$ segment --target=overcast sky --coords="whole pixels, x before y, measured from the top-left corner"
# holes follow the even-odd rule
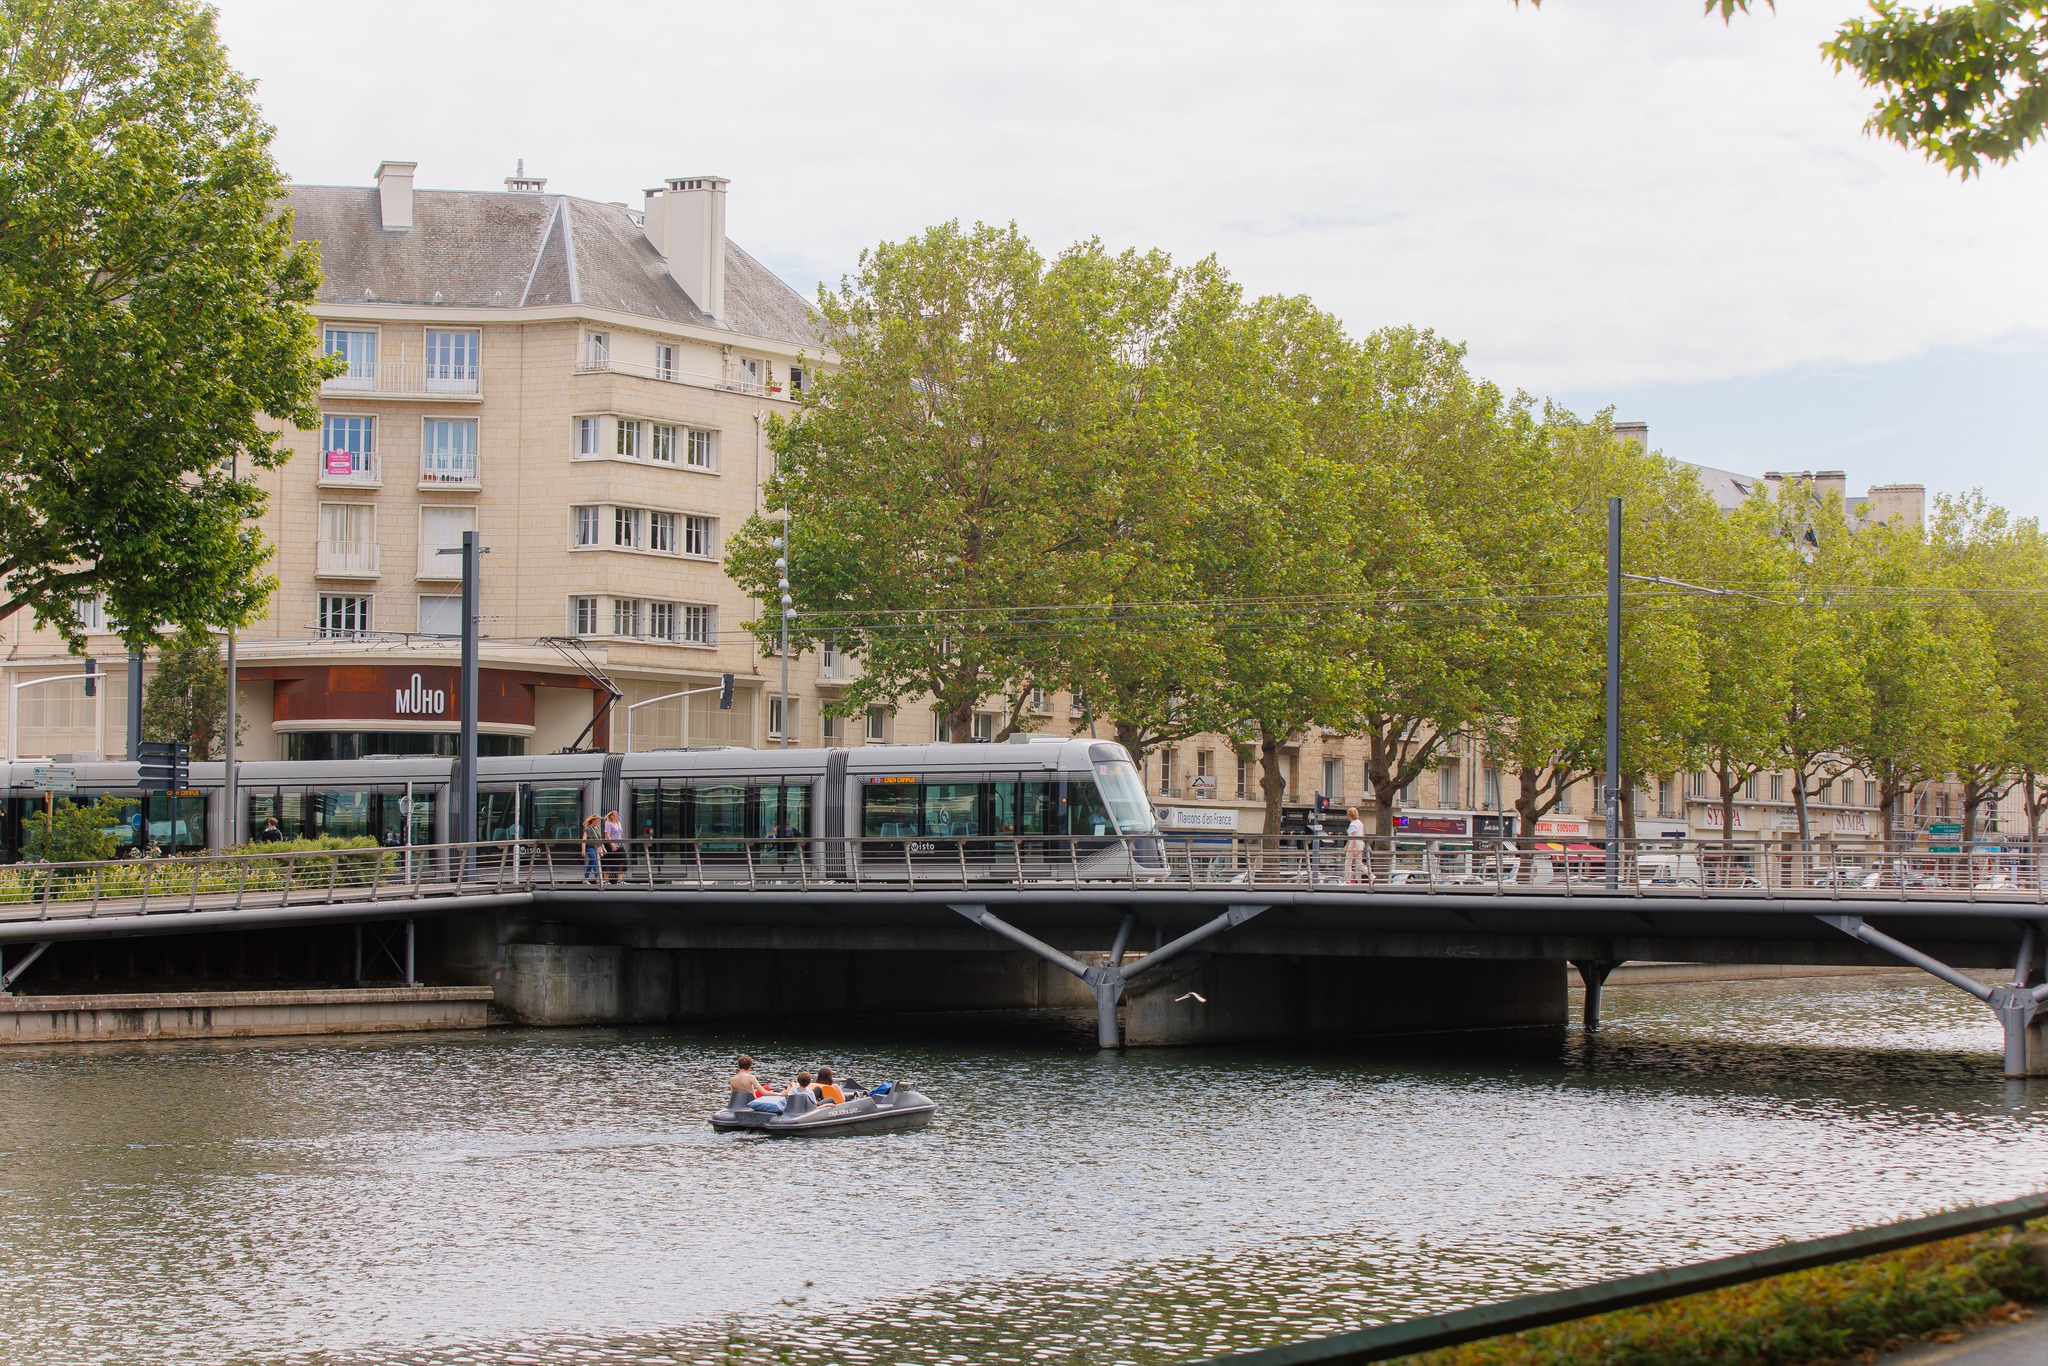
[[[1816,46],[1858,3],[1793,0],[1724,28],[1693,0],[1551,0],[1538,11],[1503,0],[1355,0],[1351,3],[846,3],[707,4],[646,0],[354,0],[345,6],[218,0],[237,63],[259,80],[285,169],[300,182],[366,184],[381,158],[418,160],[423,187],[496,189],[519,157],[554,190],[629,203],[668,175],[730,176],[729,234],[804,292],[849,270],[862,246],[950,218],[1015,221],[1048,251],[1086,235],[1191,257],[1213,253],[1254,292],[1306,293],[1357,330],[1413,322],[1469,344],[1473,368],[1499,383],[1650,423],[1653,443],[1678,457],[1740,470],[1845,468],[1852,486],[1913,481],[1950,492],[1975,487],[2024,514],[2048,514],[2048,272],[2041,251],[2048,198],[2048,150],[1965,183],[1860,132],[1868,96],[1821,61]]]

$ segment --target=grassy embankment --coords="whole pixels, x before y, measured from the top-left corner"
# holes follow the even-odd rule
[[[1408,1366],[1793,1366],[1876,1360],[1878,1353],[1923,1340],[1951,1340],[1957,1330],[1979,1322],[2024,1317],[2026,1302],[2048,1299],[2048,1244],[2040,1232],[2023,1241],[2002,1230],[1788,1275],[1401,1359]]]

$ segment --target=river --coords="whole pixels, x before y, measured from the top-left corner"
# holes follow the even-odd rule
[[[2048,1084],[2001,1080],[1998,1029],[1975,1001],[1917,976],[1610,988],[1602,1035],[1384,1042],[1317,1049],[1092,1050],[1089,1020],[952,1020],[855,1027],[550,1031],[9,1052],[0,1059],[0,1339],[16,1366],[217,1363],[1174,1362],[1728,1253],[2028,1191],[2048,1181]],[[703,1122],[740,1047],[776,1076],[821,1060],[868,1079],[905,1075],[942,1102],[941,1117],[922,1133],[800,1142],[713,1135]]]

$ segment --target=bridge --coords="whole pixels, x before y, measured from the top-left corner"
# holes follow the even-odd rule
[[[490,981],[517,1016],[544,1021],[725,1017],[1004,1005],[1093,1004],[1103,1046],[1563,1023],[1566,962],[1584,981],[1586,1023],[1597,1026],[1605,975],[1627,960],[1913,966],[1982,1001],[2003,1025],[2008,1075],[2048,1075],[2047,889],[2030,866],[1987,872],[1979,860],[1931,867],[1924,850],[1845,848],[1736,864],[1722,845],[1618,844],[1613,879],[1584,859],[1548,861],[1516,848],[1416,860],[1387,844],[1348,864],[1334,841],[1239,838],[873,841],[733,838],[632,843],[591,881],[575,845],[521,841],[0,867],[0,990],[10,987],[51,945],[82,941],[326,924],[403,923],[409,964],[414,926],[439,923],[442,975]]]

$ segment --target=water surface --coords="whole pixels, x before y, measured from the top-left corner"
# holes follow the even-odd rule
[[[0,1054],[0,1338],[18,1363],[898,1362],[1172,1362],[1600,1278],[2020,1193],[2048,1183],[2048,1086],[1998,1077],[1999,1030],[1974,1000],[1915,976],[1610,988],[1603,1034],[1409,1041],[1311,1050],[1215,1049],[1096,1054],[1085,1021],[949,1022],[757,1032],[670,1030],[540,1031]],[[703,1122],[740,1047],[777,1075],[824,1060],[868,1078],[908,1075],[942,1101],[941,1118],[922,1133],[798,1143],[712,1134]]]

